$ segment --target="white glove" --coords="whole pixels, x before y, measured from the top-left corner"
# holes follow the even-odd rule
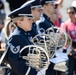
[[[46,73],[46,68],[43,68],[39,71],[38,71],[37,75],[45,75]]]

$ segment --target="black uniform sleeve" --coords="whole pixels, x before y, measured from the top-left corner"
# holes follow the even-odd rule
[[[16,73],[18,75],[25,75],[28,69],[28,66],[26,65],[26,61],[19,57],[19,53],[22,47],[26,46],[27,44],[28,46],[28,42],[27,41],[23,41],[25,40],[21,37],[19,36],[15,36],[11,38],[8,45],[9,46],[8,51],[8,61],[14,73]],[[37,73],[37,71],[33,68],[32,67],[29,73],[29,75],[36,75]],[[26,49],[25,53],[27,54],[28,52]],[[26,38],[25,37],[25,39],[26,39]]]

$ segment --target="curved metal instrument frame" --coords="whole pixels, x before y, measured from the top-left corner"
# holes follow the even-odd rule
[[[32,67],[38,70],[40,70],[42,68],[46,68],[47,69],[50,63],[49,57],[47,53],[43,48],[36,45],[27,45],[29,46],[24,46],[20,51],[20,55],[19,56],[23,58],[23,59],[28,61],[28,66],[31,68]],[[28,48],[28,52],[27,56],[21,56],[21,53],[26,49]],[[46,58],[48,60],[44,61],[42,61]],[[32,49],[32,50],[31,51],[31,49]],[[43,56],[45,57],[42,57]]]
[[[35,36],[32,41],[33,41],[34,44],[42,47],[46,50],[49,55],[49,58],[53,58],[56,50],[56,44],[53,38],[51,37],[49,36],[51,35],[45,34],[39,34]]]

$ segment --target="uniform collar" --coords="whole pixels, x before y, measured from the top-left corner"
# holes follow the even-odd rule
[[[51,20],[50,22],[50,18],[45,14],[43,14],[43,17],[49,21],[53,26],[54,24]]]
[[[35,27],[36,25],[36,23],[34,21],[32,25]]]
[[[34,22],[31,24],[36,25],[36,23]]]
[[[50,20],[50,18],[45,14],[43,14],[43,17],[46,19]]]
[[[18,26],[17,25],[17,29],[23,34],[27,35],[27,32]]]

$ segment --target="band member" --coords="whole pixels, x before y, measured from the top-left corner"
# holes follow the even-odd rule
[[[32,4],[31,9],[32,13],[34,17],[33,21],[34,21],[32,25],[32,30],[27,32],[30,40],[32,39],[30,38],[32,38],[36,35],[38,34],[37,25],[36,26],[36,21],[40,19],[41,14],[42,10],[42,7],[40,3],[40,0],[35,0],[35,1],[30,4]]]
[[[20,51],[24,46],[32,44],[29,40],[28,38],[27,31],[30,31],[32,29],[33,17],[31,13],[31,5],[27,3],[26,4],[24,7],[21,7],[13,11],[9,14],[9,17],[11,17],[13,22],[14,22],[17,27],[16,28],[13,33],[9,36],[7,43],[7,49],[8,51],[7,56],[7,60],[10,66],[11,66],[11,70],[10,75],[37,75],[37,71],[33,68],[31,66],[31,70],[29,72],[28,67],[26,64],[26,60],[25,62],[22,58],[19,57],[19,53]],[[28,50],[25,50],[24,53],[26,56],[28,52]]]
[[[50,27],[54,26],[52,22],[50,21],[50,17],[51,15],[54,11],[54,0],[42,0],[41,3],[41,4],[43,8],[43,12],[42,10],[43,13],[40,20],[38,24],[40,29],[41,27],[42,29],[46,30]]]
[[[50,17],[51,15],[54,11],[54,0],[42,0],[41,2],[42,8],[43,6],[43,12],[42,10],[43,14],[41,16],[40,20],[38,22],[38,26],[41,30],[41,34],[43,29],[44,31],[44,32],[49,28],[55,25],[50,21]],[[54,75],[54,70],[53,69],[54,65],[55,64],[51,63],[46,71],[46,75]]]

